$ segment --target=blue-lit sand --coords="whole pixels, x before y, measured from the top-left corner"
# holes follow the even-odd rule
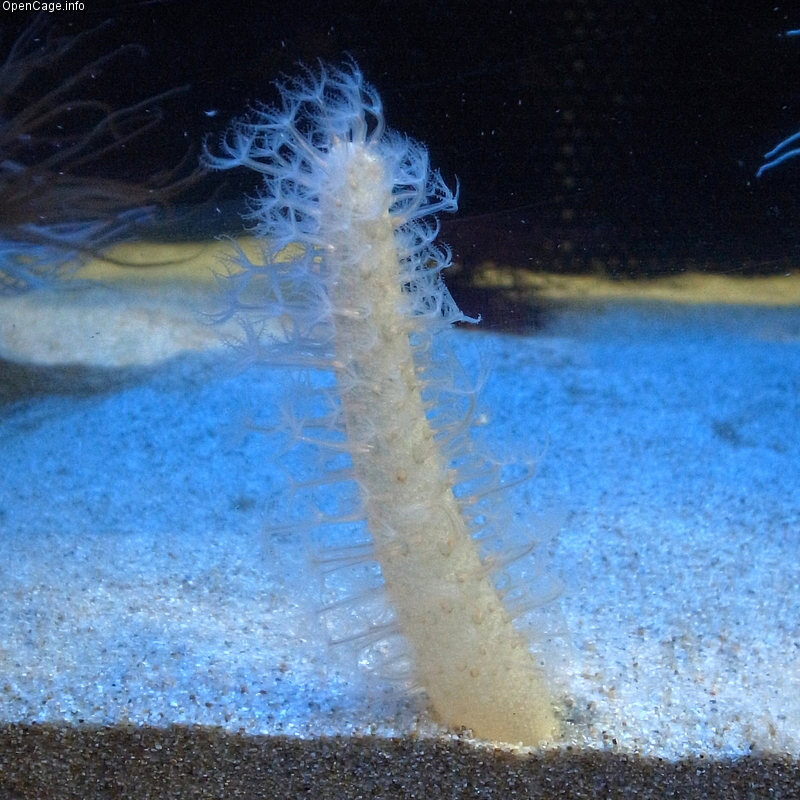
[[[551,628],[569,633],[549,646],[559,662],[551,668],[555,697],[565,718],[565,741],[582,746],[669,757],[703,753],[713,757],[760,752],[800,753],[800,309],[616,302],[551,312],[543,331],[522,337],[477,330],[452,332],[452,345],[471,365],[486,350],[491,370],[482,396],[492,438],[503,453],[515,448],[539,458],[536,476],[509,500],[518,512],[549,526],[559,519],[551,569],[565,581],[564,594],[550,609]],[[316,573],[298,536],[262,534],[284,484],[273,437],[241,430],[249,410],[278,407],[280,373],[230,371],[226,354],[174,304],[146,313],[108,295],[91,314],[89,295],[75,295],[59,311],[73,321],[49,361],[69,361],[69,351],[97,352],[100,364],[152,361],[148,366],[92,367],[92,391],[85,391],[85,373],[58,373],[58,393],[24,394],[0,408],[0,718],[5,721],[192,723],[308,737],[339,732],[437,733],[415,699],[365,681],[346,659],[332,656],[314,619]],[[29,314],[32,341],[53,335],[53,313]],[[120,322],[102,328],[116,314],[131,321],[129,337],[112,341]],[[10,348],[7,306],[4,356],[44,361]],[[146,342],[161,342],[152,355]]]

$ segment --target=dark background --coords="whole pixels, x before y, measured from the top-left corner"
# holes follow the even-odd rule
[[[256,101],[277,102],[274,79],[298,73],[297,63],[338,62],[351,55],[382,95],[389,125],[426,143],[435,164],[452,186],[457,176],[461,187],[459,212],[444,232],[466,265],[488,259],[536,269],[642,275],[693,269],[750,273],[791,271],[800,255],[800,158],[754,178],[765,152],[800,127],[800,38],[783,35],[800,24],[800,6],[774,2],[652,0],[414,1],[206,3],[177,0],[114,3],[85,1],[85,11],[48,14],[51,32],[73,34],[111,20],[85,48],[86,59],[130,41],[144,45],[144,54],[127,54],[95,77],[91,90],[121,106],[184,83],[188,90],[164,103],[165,120],[158,134],[114,169],[144,173],[173,164],[208,132],[214,133]],[[203,222],[209,235],[223,227],[236,232],[243,191],[252,191],[253,176],[224,174],[211,180],[222,183]],[[0,11],[1,48],[4,52],[33,14]]]

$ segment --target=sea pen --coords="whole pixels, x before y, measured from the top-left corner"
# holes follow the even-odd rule
[[[326,68],[281,86],[282,107],[262,108],[231,126],[214,152],[206,151],[205,162],[214,168],[249,167],[264,174],[263,191],[251,206],[257,234],[264,240],[265,265],[244,261],[230,276],[227,316],[241,315],[252,354],[271,363],[332,373],[336,385],[313,390],[326,410],[295,422],[297,435],[343,457],[319,482],[358,484],[358,509],[336,516],[319,510],[316,523],[364,518],[398,626],[410,645],[416,677],[424,689],[435,717],[448,726],[469,728],[480,738],[532,745],[553,736],[556,724],[544,679],[525,638],[517,631],[492,577],[501,559],[487,559],[479,547],[489,536],[480,497],[496,488],[497,475],[470,472],[468,417],[458,421],[442,406],[448,372],[435,357],[437,331],[464,319],[440,275],[450,263],[449,251],[434,244],[439,229],[433,214],[455,210],[457,201],[438,173],[429,168],[427,151],[411,139],[386,130],[380,98],[353,63],[342,69]],[[261,335],[253,315],[282,321],[279,336]],[[358,561],[365,549],[356,547],[352,557]]]

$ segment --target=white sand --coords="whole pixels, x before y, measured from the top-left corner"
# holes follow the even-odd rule
[[[537,476],[509,499],[518,513],[533,518],[562,516],[552,568],[565,582],[564,594],[550,610],[565,623],[571,641],[554,646],[564,659],[553,669],[556,698],[564,711],[567,743],[673,757],[687,754],[800,753],[800,309],[620,304],[556,313],[542,333],[520,338],[481,331],[453,332],[454,346],[470,364],[488,348],[493,368],[483,395],[497,447],[541,455]],[[263,520],[273,513],[283,483],[273,436],[237,433],[249,407],[268,411],[280,401],[280,373],[229,373],[218,348],[190,353],[154,366],[110,372],[108,388],[84,394],[78,373],[73,392],[34,396],[0,407],[0,720],[194,722],[250,731],[304,735],[374,731],[387,735],[437,730],[411,698],[371,685],[329,652],[313,617],[315,573],[297,536],[262,536]],[[189,330],[183,314],[146,317],[141,335],[160,332],[161,352],[208,344]]]

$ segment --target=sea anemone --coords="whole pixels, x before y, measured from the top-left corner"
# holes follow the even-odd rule
[[[48,14],[37,16],[12,44],[0,69],[0,295],[39,288],[71,273],[87,256],[96,256],[108,246],[130,235],[133,228],[151,218],[154,211],[198,179],[199,169],[186,168],[186,159],[174,168],[135,182],[108,176],[108,164],[134,141],[150,135],[163,119],[159,104],[183,89],[175,88],[120,109],[91,95],[90,81],[129,54],[142,53],[137,45],[125,45],[89,61],[71,71],[70,65],[110,23],[105,23],[73,36],[58,36],[48,30]]]

